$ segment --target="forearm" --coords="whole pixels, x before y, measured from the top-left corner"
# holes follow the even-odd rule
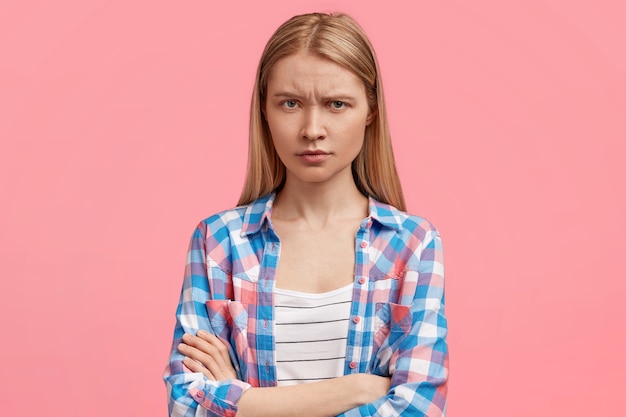
[[[389,387],[389,378],[365,374],[355,374],[328,380],[291,386],[262,388],[249,388],[239,399],[237,417],[291,417],[295,416],[304,417],[322,417],[329,416],[333,417],[351,409],[373,401],[385,395]]]

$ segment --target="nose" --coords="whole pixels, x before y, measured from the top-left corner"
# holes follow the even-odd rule
[[[322,112],[319,108],[311,107],[305,112],[305,116],[302,128],[302,137],[309,140],[318,140],[326,138],[326,133],[324,123],[324,117]]]

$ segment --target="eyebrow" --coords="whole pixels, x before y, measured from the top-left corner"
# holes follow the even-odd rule
[[[273,93],[272,97],[276,97],[278,98],[282,97],[287,98],[302,98],[296,94],[291,93],[287,92],[278,92],[274,94]]]
[[[323,97],[323,101],[333,100],[340,101],[353,101],[356,99],[349,95],[344,94],[340,92],[340,93],[330,95]],[[279,92],[275,93],[271,97],[278,98],[287,98],[302,99],[303,97],[297,94],[284,91]]]

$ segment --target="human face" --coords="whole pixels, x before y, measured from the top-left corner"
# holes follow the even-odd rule
[[[287,183],[331,183],[344,184],[348,181],[354,184],[351,169],[351,164],[362,148],[366,126],[370,123],[373,117],[369,107],[364,84],[353,72],[327,59],[309,53],[300,53],[282,58],[274,66],[268,75],[266,100],[264,104],[264,114],[269,126],[276,152],[286,168]]]

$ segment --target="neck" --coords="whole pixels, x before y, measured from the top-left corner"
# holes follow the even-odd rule
[[[361,194],[352,178],[343,184],[335,184],[297,183],[290,181],[288,177],[283,188],[277,196],[273,206],[272,217],[277,220],[290,221],[302,221],[308,224],[320,226],[339,220],[359,218],[363,220],[368,214],[368,198]]]

